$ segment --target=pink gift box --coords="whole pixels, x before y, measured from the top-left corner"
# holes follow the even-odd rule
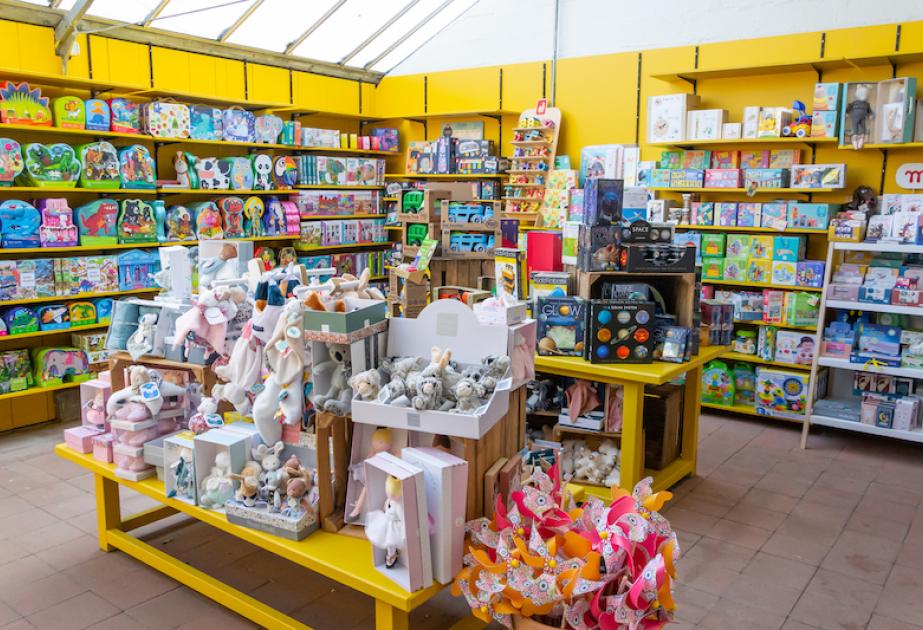
[[[113,445],[114,439],[111,433],[104,433],[96,436],[92,439],[92,451],[94,459],[106,463],[113,463]]]
[[[115,444],[113,447],[113,455],[116,468],[121,470],[135,473],[153,470],[153,467],[146,463],[143,456],[143,448],[137,448],[122,444]]]
[[[111,385],[110,373],[108,369],[97,374],[97,379],[102,381]]]
[[[81,412],[82,422],[84,426],[99,428],[103,431],[108,431],[106,404],[111,394],[111,384],[100,379],[93,379],[80,384]]]
[[[68,428],[64,432],[64,436],[66,444],[76,451],[85,454],[92,452],[93,448],[93,438],[101,434],[100,430],[84,426]]]
[[[737,188],[741,187],[741,175],[742,171],[739,169],[705,169],[704,186],[707,188]]]

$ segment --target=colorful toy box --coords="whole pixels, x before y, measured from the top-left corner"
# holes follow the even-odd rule
[[[686,150],[682,152],[682,169],[691,169],[702,170],[710,168],[711,160],[711,150]]]
[[[797,418],[803,417],[807,407],[807,395],[810,374],[806,372],[798,373],[783,370],[764,368],[757,368],[756,385],[756,410],[758,414],[762,415]]]
[[[726,245],[725,250],[728,257],[748,258],[750,254],[751,242],[751,237],[747,234],[728,234],[726,240]]]
[[[52,102],[52,107],[54,126],[66,129],[84,129],[86,125],[86,117],[85,106],[83,100],[76,96],[68,95],[55,98]]]
[[[0,352],[0,393],[5,393],[24,390],[35,384],[29,350],[22,349]]]
[[[790,180],[790,173],[789,169],[774,168],[749,168],[745,170],[744,179],[744,187],[769,188],[784,188],[789,186]]]
[[[7,329],[8,334],[12,336],[31,333],[39,331],[39,322],[38,317],[34,309],[26,306],[16,306],[8,308],[4,311],[2,317]]]
[[[805,164],[803,165],[794,165],[791,169],[791,188],[845,188],[846,174],[846,164]]]
[[[770,157],[769,168],[790,168],[796,164],[800,164],[801,156],[801,151],[798,149],[776,149],[770,151]]]
[[[190,111],[188,105],[165,101],[155,101],[141,105],[141,121],[143,130],[154,138],[190,138]]]
[[[111,114],[111,131],[122,133],[140,133],[141,129],[140,116],[140,111],[138,103],[122,98],[114,98],[108,101]]]
[[[283,127],[283,123],[282,119],[274,115],[263,115],[255,117],[254,126],[255,142],[261,143],[274,144],[278,142]]]
[[[193,105],[189,107],[190,113],[190,122],[189,137],[193,139],[210,140],[223,140],[223,115],[221,110],[211,106],[205,105]]]
[[[222,125],[223,139],[227,141],[244,142],[255,142],[255,118],[254,114],[240,108],[234,107],[223,111]]]
[[[702,371],[702,402],[723,405],[732,405],[735,397],[735,382],[726,363],[715,360],[708,363]]]
[[[724,270],[725,258],[703,258],[702,263],[702,279],[719,280],[724,279]]]
[[[31,248],[40,246],[39,229],[41,222],[41,216],[38,210],[32,205],[24,201],[12,199],[0,201],[0,242],[4,248]]]
[[[767,259],[756,259],[750,258],[747,276],[748,282],[761,283],[768,283],[771,277],[771,261]]]
[[[118,150],[119,164],[119,171],[122,188],[131,189],[154,189],[156,185],[156,169],[155,162],[147,148],[142,145],[136,144]]]
[[[126,291],[154,287],[152,276],[160,269],[160,258],[157,252],[138,250],[130,250],[117,256],[119,279],[119,291]]]
[[[63,304],[50,304],[38,307],[37,312],[39,320],[39,327],[41,331],[52,330],[61,330],[70,328],[69,310],[67,306]]]
[[[86,356],[84,352],[75,348],[60,347],[60,348],[41,347],[31,349],[34,383],[40,387],[45,387],[63,384],[65,382],[83,382],[92,378]]]
[[[17,295],[19,299],[27,299],[39,297],[52,297],[56,296],[55,259],[21,259],[14,262],[18,280]]]
[[[728,257],[724,259],[724,280],[748,281],[749,260],[746,257]]]
[[[214,201],[206,201],[194,203],[190,205],[191,211],[196,216],[196,235],[198,239],[208,240],[209,239],[224,239],[223,221],[221,211]]]
[[[86,301],[77,301],[68,304],[70,327],[75,328],[89,326],[97,323],[96,308],[92,302]]]
[[[715,211],[716,225],[723,227],[735,227],[737,224],[737,220],[738,204],[735,202],[715,202]]]
[[[771,283],[776,285],[791,286],[796,285],[797,263],[779,260],[774,260],[772,263],[772,268]]]
[[[275,188],[280,189],[291,189],[298,181],[298,174],[296,164],[294,160],[291,156],[276,156],[273,161],[273,183]]]
[[[838,111],[815,111],[812,116],[811,136],[814,138],[838,138]]]
[[[120,171],[120,164],[118,154],[114,146],[110,142],[101,141],[82,145],[76,147],[81,163],[81,173],[79,179],[80,186],[86,188],[117,189],[121,186]]]
[[[786,203],[764,203],[761,208],[760,215],[760,227],[770,227],[776,229],[782,229],[786,227],[787,223],[788,207]]]
[[[704,186],[704,169],[681,169],[670,171],[670,187],[679,189],[688,188],[699,188]]]
[[[39,187],[72,187],[76,186],[81,170],[81,164],[73,148],[69,145],[60,143],[48,145],[37,143],[29,143],[23,146],[24,168],[18,180],[22,180],[23,185]]]
[[[714,214],[715,204],[712,202],[694,202],[691,204],[690,219],[691,224],[695,225],[710,226],[714,225]]]
[[[787,221],[789,227],[825,230],[829,224],[829,218],[838,211],[839,206],[823,203],[809,203],[793,202],[788,205]]]
[[[811,365],[815,353],[816,335],[802,332],[784,330],[780,330],[776,333],[774,361],[799,365]]]
[[[725,234],[704,233],[701,238],[702,257],[724,257],[725,253]]]
[[[740,167],[743,169],[763,169],[769,167],[770,159],[770,150],[750,150],[748,151],[741,151],[740,156]]]
[[[761,213],[762,203],[740,202],[737,208],[737,221],[736,225],[739,227],[760,227],[761,223]]]
[[[0,186],[9,186],[13,184],[15,178],[21,174],[24,167],[21,145],[16,141],[8,138],[0,138]]]
[[[158,214],[154,204],[138,199],[123,199],[121,203],[119,214],[117,220],[117,235],[120,243],[133,243],[158,242]],[[162,207],[162,200],[159,207]]]
[[[821,111],[828,111],[837,112],[839,108],[840,99],[842,91],[842,84],[838,83],[816,83],[814,88],[813,105],[813,110],[815,113]]]
[[[584,333],[585,327],[586,303],[581,297],[562,297],[540,296],[536,302],[538,326],[537,331],[537,350],[539,355],[562,356],[583,356],[585,345]]]
[[[37,87],[33,88],[30,84],[25,82],[17,84],[11,81],[2,81],[0,85],[0,121],[6,124],[52,126],[52,113],[48,106],[49,98],[41,95],[41,89]]]
[[[707,188],[737,188],[741,187],[743,170],[739,169],[706,169],[704,176],[704,186]]]
[[[110,199],[99,199],[78,207],[75,211],[76,221],[82,245],[105,245],[116,244],[118,240],[116,225],[119,208],[117,201]]]
[[[105,100],[93,98],[85,100],[85,111],[86,121],[85,126],[86,130],[97,131],[109,131],[111,124],[111,114],[109,105]]]
[[[653,325],[654,303],[629,300],[591,300],[588,317],[587,344],[585,358],[592,363],[650,363],[653,359],[654,340],[653,335]]]
[[[804,255],[806,244],[804,237],[796,236],[775,236],[773,239],[772,255],[774,260],[796,262],[802,259]]]
[[[740,168],[740,151],[712,151],[710,167],[712,169],[736,169]]]
[[[797,264],[797,282],[798,286],[813,287],[819,288],[823,286],[825,271],[825,262],[821,261],[800,260]]]
[[[760,259],[771,260],[773,256],[774,237],[769,235],[751,235],[750,240],[750,252],[749,254],[752,259]]]
[[[40,240],[43,247],[64,247],[77,246],[79,237],[77,227],[73,222],[73,212],[69,206],[66,198],[49,198],[40,200],[40,210],[42,217],[42,223],[39,229]]]
[[[250,190],[254,188],[254,179],[252,163],[250,159],[246,157],[233,157],[229,158],[221,158],[220,162],[227,163],[227,170],[230,180],[230,188],[234,190]],[[221,167],[223,171],[225,167]]]
[[[784,323],[794,326],[816,326],[818,318],[820,298],[818,294],[804,292],[786,291],[784,301],[784,312],[783,319]]]

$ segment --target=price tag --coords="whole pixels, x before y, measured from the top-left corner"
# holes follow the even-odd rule
[[[20,285],[24,288],[35,288],[35,272],[25,272],[20,274]]]
[[[100,282],[102,278],[99,265],[91,264],[87,266],[87,277],[88,281],[95,284]]]

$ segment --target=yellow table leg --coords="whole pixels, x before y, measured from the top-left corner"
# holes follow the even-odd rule
[[[99,474],[94,474],[94,485],[97,508],[97,525],[99,546],[101,550],[108,552],[115,549],[108,541],[108,530],[121,528],[121,519],[119,493],[119,487],[118,483]]]
[[[683,431],[681,443],[681,456],[685,459],[691,461],[692,467],[691,475],[695,475],[697,459],[698,441],[698,429],[701,407],[701,392],[702,366],[700,365],[686,373],[686,378],[683,402]]]
[[[398,609],[380,600],[376,600],[375,607],[375,626],[376,630],[409,630],[409,613],[405,611]]]
[[[623,417],[621,443],[620,487],[630,490],[643,478],[644,451],[643,424],[644,385],[636,382],[621,382],[624,391],[623,408]]]

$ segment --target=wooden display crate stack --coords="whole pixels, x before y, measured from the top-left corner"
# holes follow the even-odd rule
[[[431,288],[430,273],[426,271],[409,272],[400,268],[390,268],[389,273],[389,287],[387,295],[387,306],[389,317],[406,317],[415,318],[429,302]]]
[[[500,221],[501,201],[472,201],[442,200],[441,205],[442,251],[445,258],[473,260],[493,258],[495,249],[501,242]]]
[[[417,253],[422,238],[441,240],[441,201],[451,199],[451,191],[442,190],[424,190],[404,191],[400,197],[397,215],[398,219],[401,223],[403,258],[412,259]],[[422,200],[420,204],[409,202],[413,198],[417,198],[422,194]]]

